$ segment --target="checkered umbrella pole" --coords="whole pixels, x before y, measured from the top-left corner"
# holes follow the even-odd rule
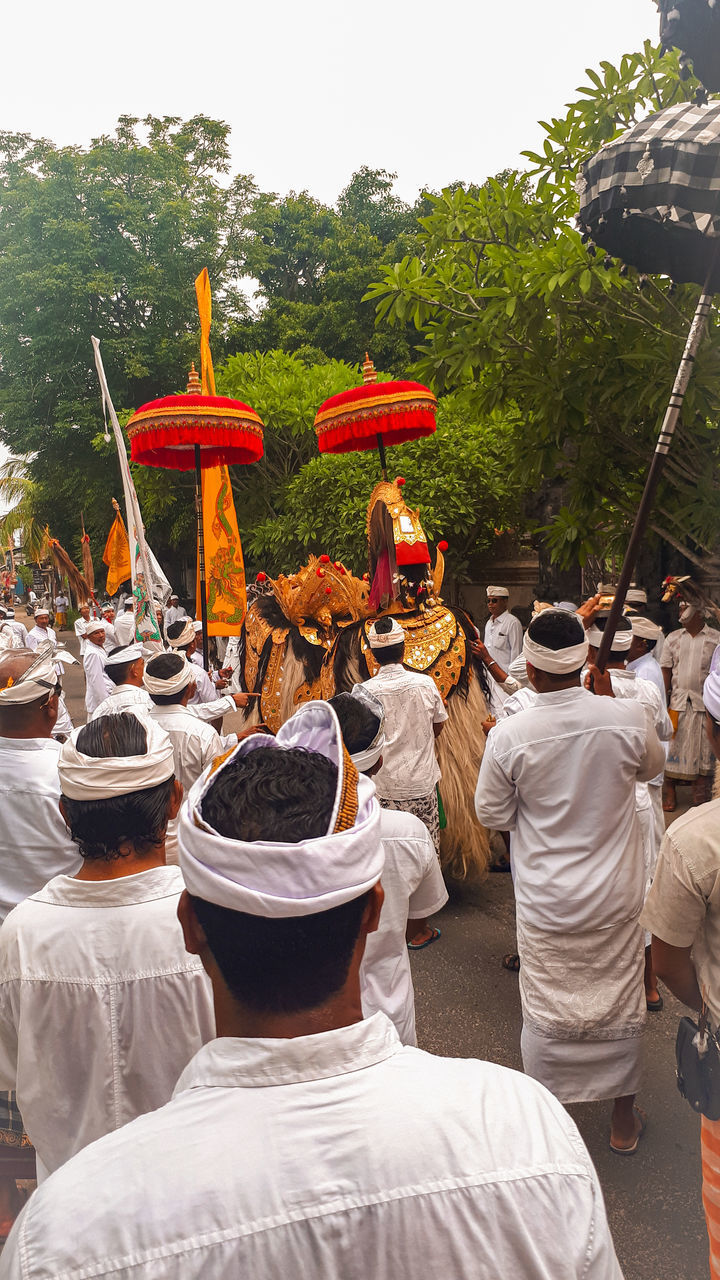
[[[709,291],[709,285],[717,254],[716,248],[712,264],[692,321],[656,446],[624,559],[623,566],[597,657],[597,665],[600,671],[605,670],[618,622],[624,608],[626,593],[632,579],[641,542],[645,532],[659,482],[679,418],[697,352],[704,334],[713,296]]]

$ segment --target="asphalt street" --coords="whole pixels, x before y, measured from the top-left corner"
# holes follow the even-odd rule
[[[648,1114],[648,1128],[635,1157],[621,1158],[609,1151],[609,1103],[583,1104],[570,1108],[598,1170],[617,1251],[626,1280],[705,1280],[709,1273],[701,1194],[699,1121],[675,1089],[674,1042],[682,1007],[664,990],[665,1008],[660,1014],[648,1014],[645,1042],[645,1085],[638,1100]],[[501,969],[502,954],[514,949],[514,902],[510,875],[490,875],[483,884],[451,884],[449,905],[434,920],[443,929],[439,942],[412,956],[419,1046],[438,1055],[485,1058],[521,1071],[519,1046],[521,1022],[517,975]],[[80,667],[67,668],[64,682],[68,707],[76,725],[84,723],[84,681]],[[75,639],[62,632],[60,638],[77,654]],[[235,717],[226,717],[225,728],[229,730]]]

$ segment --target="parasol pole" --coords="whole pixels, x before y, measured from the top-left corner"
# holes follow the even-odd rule
[[[692,321],[654,453],[624,559],[622,569],[598,653],[596,664],[600,672],[604,671],[635,567],[641,542],[644,535],[657,490],[678,421],[698,350],[703,337],[712,303],[710,285],[717,255],[717,247]]]
[[[198,571],[200,590],[202,633],[203,665],[209,671],[209,650],[205,566],[204,528],[202,484],[201,447],[197,442],[194,446],[195,468],[195,500],[197,519],[198,557]]]

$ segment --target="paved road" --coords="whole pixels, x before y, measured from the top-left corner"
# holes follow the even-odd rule
[[[698,1120],[677,1093],[674,1076],[674,1040],[681,1006],[665,992],[665,1009],[660,1015],[649,1015],[645,1045],[646,1085],[639,1100],[648,1113],[648,1129],[636,1157],[621,1159],[608,1150],[609,1104],[584,1104],[570,1108],[596,1164],[606,1199],[608,1213],[625,1280],[706,1280],[708,1273],[706,1238],[701,1204]],[[517,977],[501,969],[500,957],[514,945],[514,906],[510,876],[492,874],[481,886],[452,885],[450,902],[438,918],[443,934],[439,942],[412,957],[417,1003],[418,1038],[423,1049],[450,1056],[479,1056],[520,1070],[520,1010]],[[83,681],[81,668],[68,668],[65,679],[68,706],[76,724],[84,722]],[[77,653],[75,639],[61,638]]]

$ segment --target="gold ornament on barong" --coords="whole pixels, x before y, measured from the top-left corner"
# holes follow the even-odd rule
[[[396,482],[381,481],[374,487],[367,510],[366,531],[369,538],[373,512],[378,502],[383,502],[392,521],[393,531],[393,538],[398,566],[404,563],[401,546],[414,547],[421,545],[427,549],[427,540],[419,516],[419,509],[411,510],[404,500],[401,489]],[[410,562],[415,563],[414,556]]]
[[[427,607],[423,614],[410,617],[393,612],[393,616],[404,631],[405,645],[403,664],[407,667],[430,676],[434,681],[441,695],[445,698],[457,683],[466,661],[466,640],[454,614],[442,604]],[[361,637],[361,647],[370,675],[375,676],[381,668],[369,645],[368,634],[372,622],[368,621],[364,625]]]
[[[307,564],[293,575],[280,575],[269,584],[284,615],[309,643],[330,648],[333,640],[333,627],[345,627],[367,615],[368,584],[347,571],[342,563],[331,561],[329,556],[311,556]]]

